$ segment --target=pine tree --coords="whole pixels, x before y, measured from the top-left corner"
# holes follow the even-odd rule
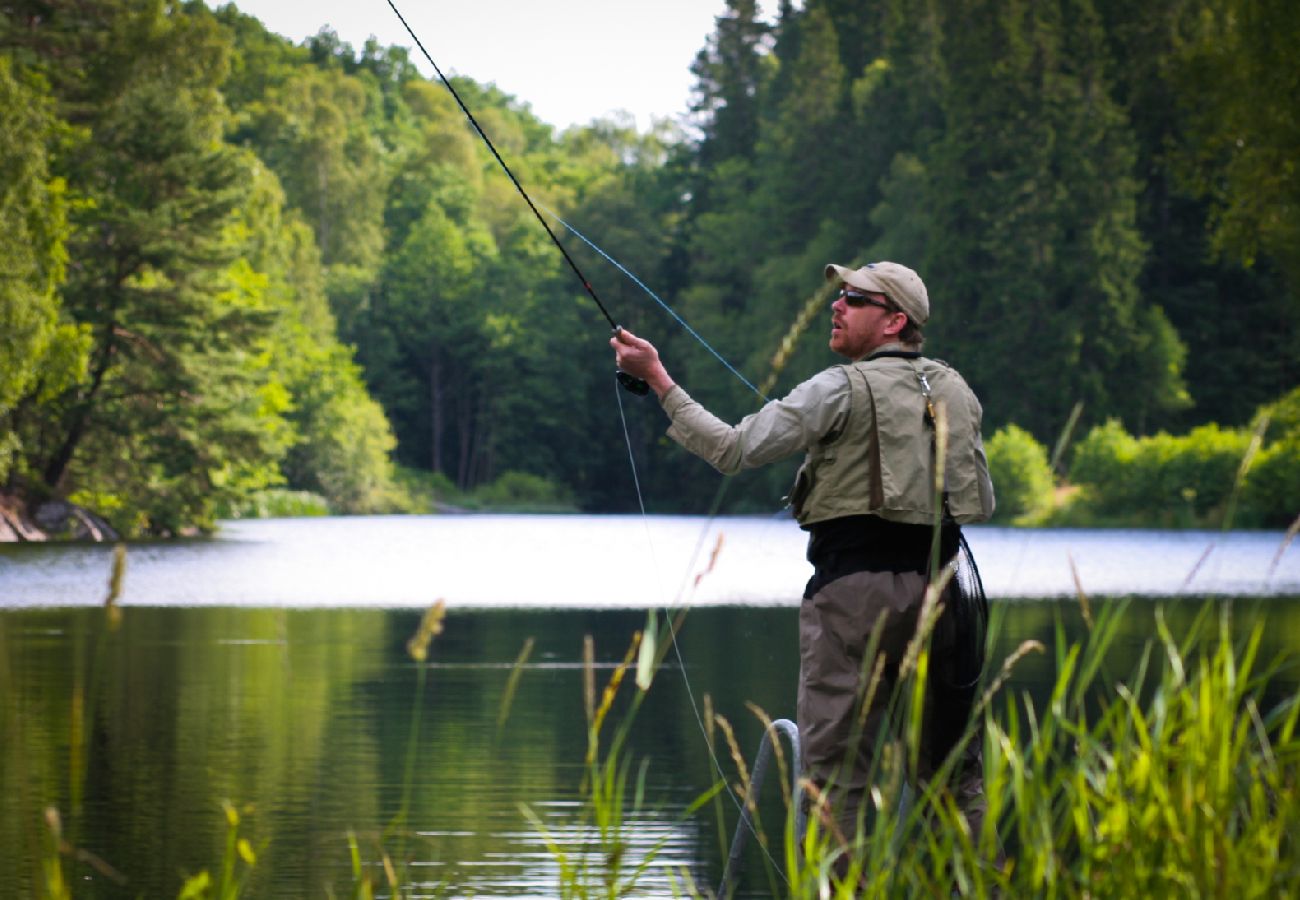
[[[78,201],[70,214],[69,267],[60,295],[64,313],[89,333],[88,365],[83,379],[53,397],[33,398],[20,412],[26,471],[39,478],[43,491],[63,495],[77,490],[117,508],[120,527],[170,533],[195,524],[208,525],[216,502],[249,484],[269,482],[284,433],[279,419],[280,399],[269,387],[260,344],[274,318],[228,231],[250,185],[250,159],[221,141],[225,112],[217,92],[229,47],[209,13],[143,3],[120,5],[105,30],[86,37],[78,21],[57,16],[40,23],[32,47],[59,47],[67,53],[48,60],[33,52],[30,63],[41,70],[60,70],[59,113],[83,128],[53,162]]]
[[[946,132],[925,164],[932,177],[933,232],[924,267],[935,307],[935,350],[958,364],[984,399],[991,426],[1014,421],[1045,439],[1055,437],[1073,404],[1082,400],[1091,417],[1119,416],[1141,428],[1186,402],[1179,372],[1182,349],[1160,310],[1142,303],[1136,287],[1145,251],[1136,229],[1133,142],[1125,120],[1108,95],[1098,19],[1087,0],[1066,0],[1047,4],[970,2],[953,2],[944,23]],[[1130,390],[1136,378],[1144,390]]]

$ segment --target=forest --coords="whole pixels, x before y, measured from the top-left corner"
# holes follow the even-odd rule
[[[925,351],[958,367],[984,402],[986,437],[1007,521],[1287,527],[1300,511],[1300,137],[1300,5],[1280,0],[809,0],[762,9],[754,0],[730,0],[693,64],[694,98],[681,117],[639,132],[629,114],[559,131],[492,85],[455,77],[455,87],[620,324],[656,342],[676,379],[708,407],[734,422],[762,401],[655,300],[659,299],[769,397],[830,364],[825,263],[896,259],[923,273],[932,301]],[[424,511],[467,501],[613,512],[637,508],[628,450],[652,512],[776,512],[793,467],[742,475],[720,493],[718,475],[665,438],[666,419],[652,401],[617,392],[607,323],[442,84],[424,77],[404,48],[343,43],[329,28],[296,45],[236,9],[172,0],[0,0],[0,505],[11,510],[65,500],[95,512],[125,536],[169,536],[210,531],[222,516],[253,514],[275,496],[339,514]]]

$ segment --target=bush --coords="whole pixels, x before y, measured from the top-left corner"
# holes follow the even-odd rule
[[[1286,528],[1300,515],[1300,434],[1285,440],[1267,445],[1256,458],[1246,477],[1242,492],[1239,520],[1242,524]]]
[[[1119,421],[1111,419],[1102,425],[1094,427],[1075,448],[1069,474],[1071,482],[1084,488],[1081,502],[1097,513],[1104,514],[1124,511],[1131,508],[1126,485],[1128,470],[1138,453],[1138,441],[1126,432]]]
[[[1242,491],[1240,518],[1242,522],[1264,526],[1286,528],[1300,516],[1300,388],[1295,388],[1275,402],[1261,408],[1257,417],[1268,416],[1265,443],[1246,476]]]
[[[450,478],[443,473],[397,465],[394,472],[395,493],[399,498],[394,511],[405,513],[423,514],[461,510],[467,503],[464,493],[458,490]]]
[[[1226,429],[1214,424],[1200,426],[1182,437],[1162,433],[1138,439],[1127,434],[1119,423],[1113,420],[1093,429],[1076,449],[1070,472],[1071,480],[1083,490],[1078,504],[1100,524],[1116,520],[1131,524],[1166,526],[1200,526],[1221,524],[1236,483],[1238,470],[1251,442],[1251,432],[1244,429]]]
[[[329,505],[325,498],[313,492],[278,488],[271,488],[256,492],[240,500],[218,506],[217,518],[232,519],[301,517],[326,516],[332,514]]]
[[[565,511],[573,509],[572,497],[565,488],[536,475],[515,471],[507,471],[494,481],[475,492],[474,497],[479,504],[486,507],[519,511]]]
[[[1267,414],[1270,419],[1267,434],[1269,441],[1284,441],[1288,439],[1300,439],[1300,387],[1297,387],[1276,401],[1261,408],[1260,414]]]
[[[1040,517],[1051,509],[1054,491],[1054,483],[1046,448],[1035,440],[1029,432],[1015,425],[1009,425],[994,434],[985,446],[997,502],[994,521],[1029,521]]]

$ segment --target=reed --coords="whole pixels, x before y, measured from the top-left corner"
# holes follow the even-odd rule
[[[577,823],[562,834],[547,824],[536,811],[523,804],[519,810],[541,837],[558,868],[556,895],[564,900],[586,900],[590,898],[618,898],[635,894],[644,875],[655,863],[668,838],[662,836],[649,847],[633,855],[629,821],[636,821],[649,807],[645,784],[650,760],[646,759],[635,765],[627,747],[632,724],[647,689],[637,688],[629,701],[628,708],[611,729],[607,745],[602,735],[621,687],[626,683],[627,672],[639,655],[643,635],[635,633],[622,661],[616,666],[596,703],[594,649],[590,636],[584,641],[584,686],[588,747],[581,793],[582,801]],[[693,816],[712,799],[722,785],[717,785],[701,794],[678,815],[683,822]],[[681,873],[685,883],[691,885],[689,873]]]
[[[1262,665],[1257,654],[1265,623],[1259,620],[1243,641],[1233,640],[1231,604],[1216,619],[1208,605],[1184,636],[1175,637],[1158,609],[1155,635],[1125,678],[1114,678],[1106,664],[1126,602],[1099,608],[1083,640],[1068,643],[1058,615],[1055,646],[1056,677],[1045,705],[1026,695],[992,703],[1013,658],[985,694],[971,737],[982,743],[987,810],[981,835],[974,837],[955,801],[946,768],[904,803],[902,787],[916,750],[910,687],[902,685],[895,705],[904,721],[900,739],[878,741],[871,817],[852,835],[841,834],[813,815],[804,836],[794,835],[789,815],[785,827],[786,897],[1000,896],[1074,897],[1268,897],[1294,895],[1300,884],[1300,743],[1295,736],[1300,695],[1266,704],[1267,687],[1285,659]]]
[[[257,854],[250,842],[239,833],[241,819],[238,811],[228,801],[222,804],[227,826],[221,863],[215,878],[206,869],[187,879],[178,894],[178,900],[235,900],[242,895],[249,876],[256,862]]]

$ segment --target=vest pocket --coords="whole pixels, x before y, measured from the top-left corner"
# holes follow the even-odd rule
[[[787,503],[792,509],[794,517],[801,522],[805,514],[805,504],[812,491],[814,478],[812,460],[805,460],[798,470],[793,484],[786,499]]]

